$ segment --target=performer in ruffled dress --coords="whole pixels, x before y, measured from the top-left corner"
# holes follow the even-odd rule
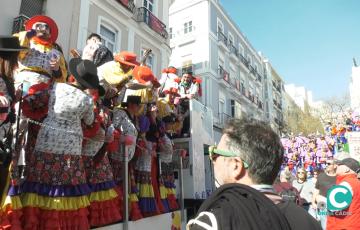
[[[74,76],[75,82],[71,84],[61,83],[55,83],[50,91],[49,112],[40,129],[36,143],[34,152],[31,156],[27,173],[27,177],[23,185],[22,201],[24,208],[24,214],[23,223],[25,229],[87,229],[90,227],[88,219],[89,195],[91,191],[86,179],[84,163],[81,157],[83,136],[81,122],[87,125],[92,125],[94,121],[94,108],[93,99],[83,91],[89,89],[100,89],[96,67],[91,61],[78,59],[72,59],[69,64],[71,74]]]
[[[17,163],[18,157],[11,150],[12,139],[15,138],[16,133],[12,133],[11,125],[15,122],[15,111],[14,107],[16,100],[16,95],[14,85],[13,73],[17,66],[17,59],[20,51],[26,49],[25,47],[21,47],[17,38],[13,37],[0,37],[0,195],[0,229],[6,228],[17,229],[21,229],[20,219],[22,214],[20,196],[19,198],[18,180],[20,176],[17,169]],[[12,168],[11,174],[9,175],[10,168]]]
[[[91,226],[102,226],[122,220],[122,197],[116,192],[115,187],[116,185],[114,181],[112,170],[107,153],[107,144],[108,139],[113,139],[113,133],[108,131],[108,136],[106,136],[106,131],[110,128],[111,123],[109,111],[101,105],[99,97],[104,95],[104,90],[91,89],[87,91],[93,98],[95,105],[94,111],[96,115],[95,121],[92,126],[83,125],[83,130],[85,139],[83,141],[82,158],[84,162],[86,170],[87,181],[90,186],[92,192],[89,196],[90,201],[89,214],[89,221]]]

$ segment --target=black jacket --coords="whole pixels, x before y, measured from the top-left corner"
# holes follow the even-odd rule
[[[276,205],[262,193],[248,186],[239,184],[226,184],[217,189],[201,206],[198,212],[196,219],[188,221],[188,229],[195,230],[213,229],[230,230],[240,229],[263,230],[273,229],[282,230],[287,230],[291,228],[284,215]],[[218,228],[214,228],[216,224]]]
[[[248,194],[244,193],[241,188],[234,184],[226,185],[229,190],[232,186],[235,190],[241,191],[237,198],[228,199],[229,195],[221,195],[225,191],[222,185],[208,200],[204,202],[199,211],[195,220],[190,220],[188,224],[188,229],[195,230],[199,230],[212,229],[205,226],[207,225],[213,228],[216,223],[219,230],[228,229],[282,229],[305,230],[322,230],[321,225],[301,207],[292,202],[285,201],[281,201],[281,197],[276,194],[272,194],[268,198],[263,194],[256,190],[244,185],[239,185],[247,189]],[[231,206],[243,206],[234,212],[234,207],[229,207],[216,205],[219,201],[225,199],[224,203],[231,203]],[[255,193],[257,197],[263,196],[261,199],[253,199]],[[221,198],[214,200],[213,196]],[[272,197],[276,197],[276,199],[268,199]],[[236,224],[230,224],[234,222],[235,220]],[[285,218],[286,225],[284,222]],[[239,197],[240,199],[236,201]]]

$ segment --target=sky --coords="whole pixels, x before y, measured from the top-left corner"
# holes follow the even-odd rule
[[[262,52],[270,61],[278,73],[287,84],[293,83],[312,91],[314,100],[323,100],[343,95],[349,91],[350,76],[353,63],[352,58],[355,57],[360,67],[360,0],[221,0],[220,2],[231,17],[237,24],[256,50]]]

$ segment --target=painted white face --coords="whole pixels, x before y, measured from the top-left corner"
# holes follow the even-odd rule
[[[32,28],[33,29],[36,31],[36,36],[42,38],[49,38],[50,34],[50,28],[48,24],[43,22],[38,22],[34,24]]]

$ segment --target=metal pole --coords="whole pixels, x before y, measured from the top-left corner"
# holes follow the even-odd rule
[[[123,230],[128,230],[129,212],[129,183],[128,164],[129,159],[128,152],[128,147],[124,144],[122,144],[123,154],[124,152],[123,173],[123,192],[124,196],[123,209]]]
[[[179,155],[179,179],[180,195],[179,200],[180,200],[181,218],[181,225],[185,218],[185,214],[184,209],[185,211],[184,204],[184,197],[183,180],[183,170],[182,157],[180,152]]]
[[[16,126],[15,143],[14,149],[16,152],[17,145],[18,147],[19,132],[20,132],[19,128],[20,122],[21,110],[22,102],[23,92],[22,92],[21,95],[18,105],[18,114],[16,122]],[[20,84],[20,86],[21,92],[22,90],[23,91],[23,84],[24,83]]]

